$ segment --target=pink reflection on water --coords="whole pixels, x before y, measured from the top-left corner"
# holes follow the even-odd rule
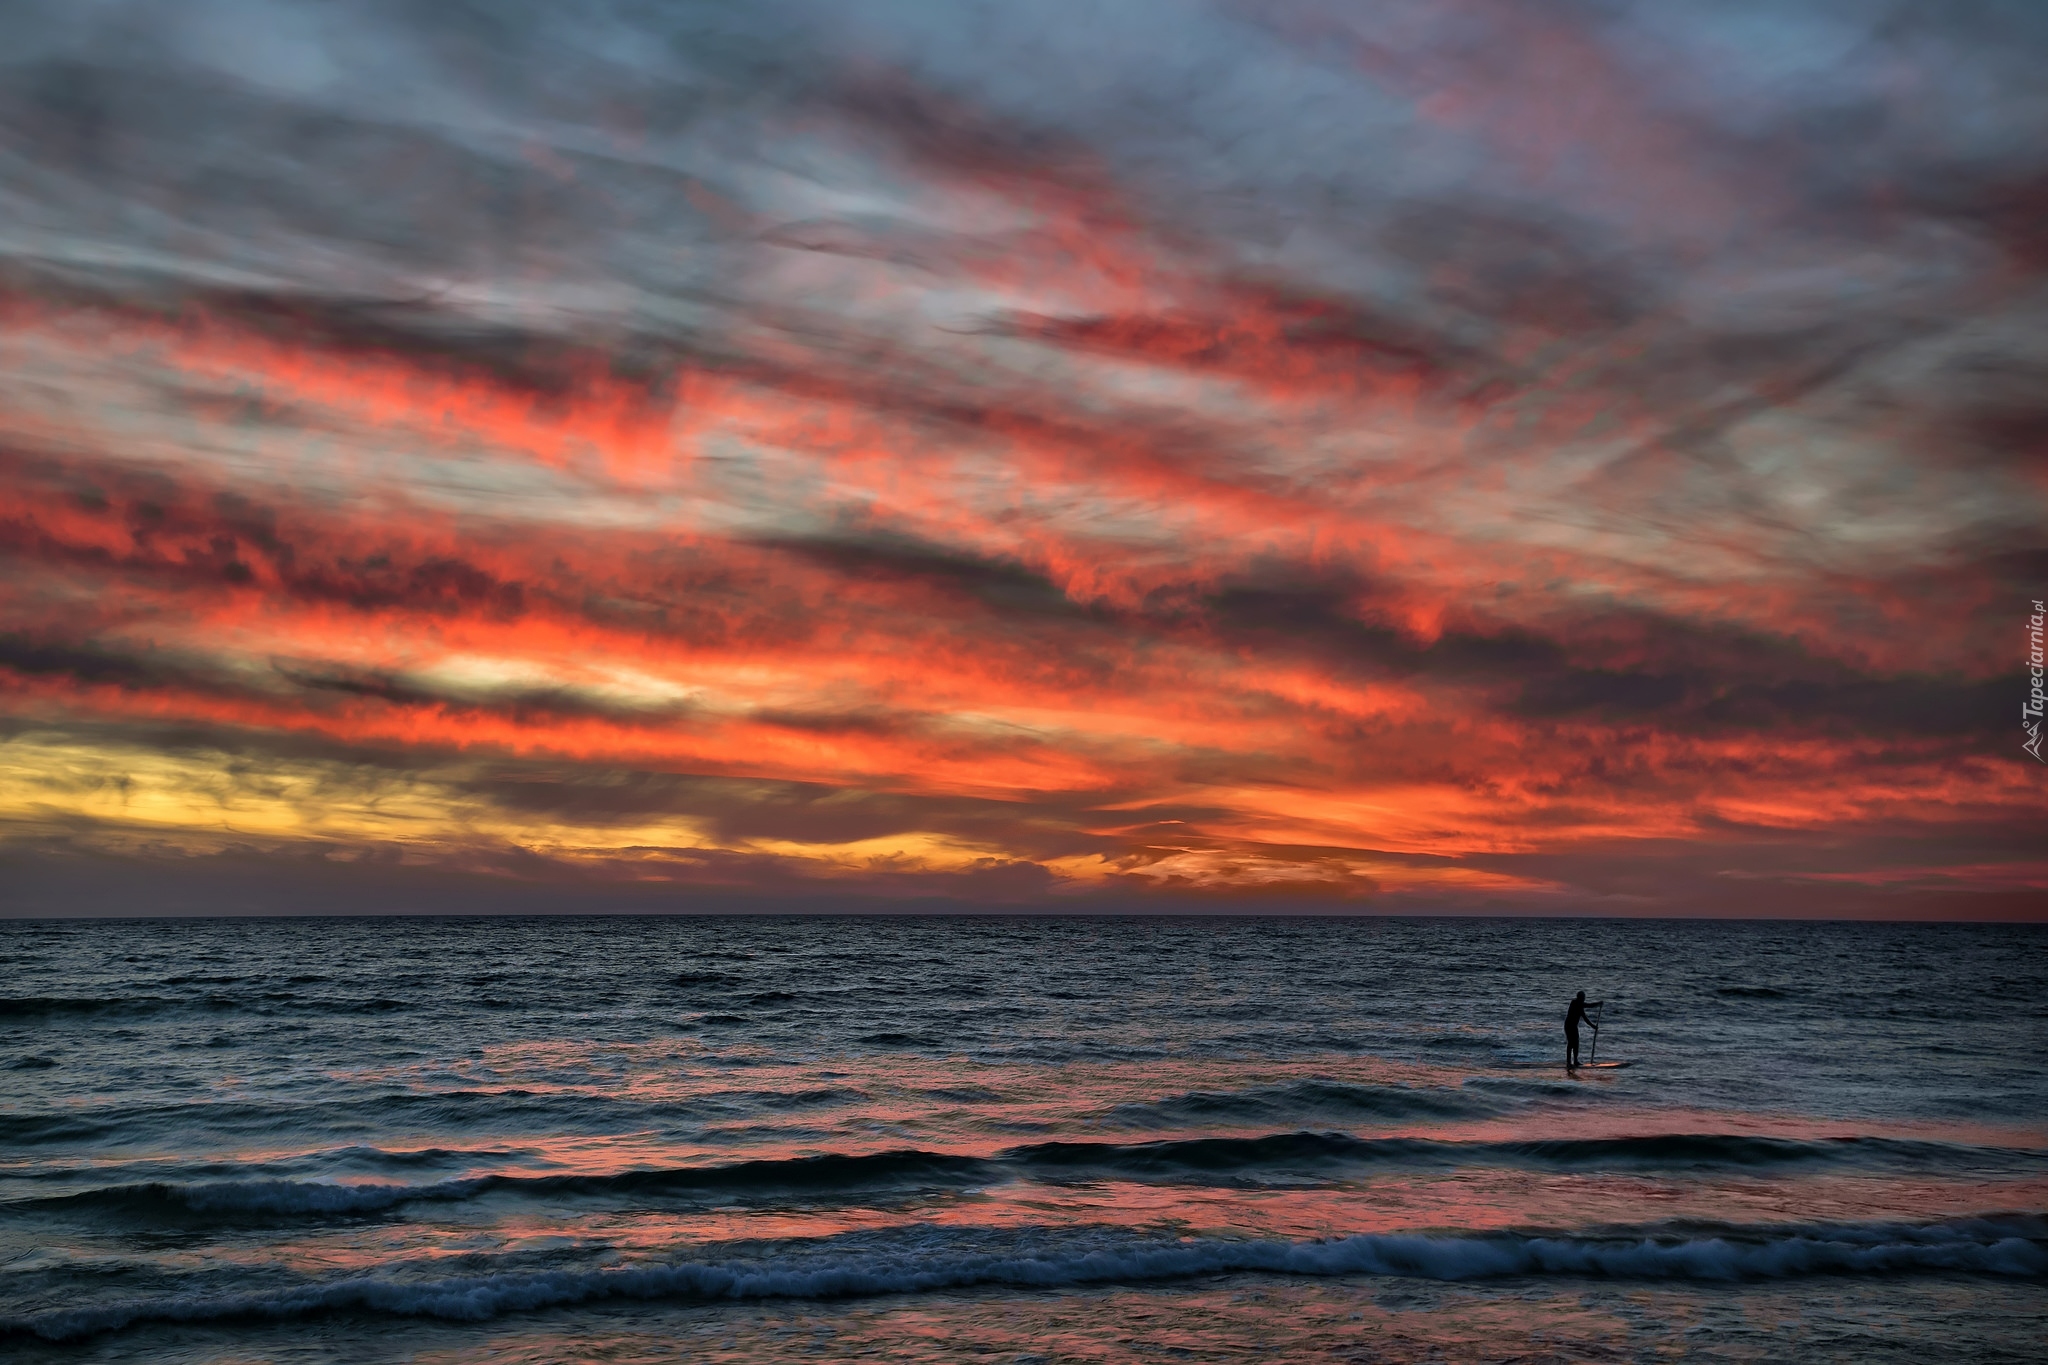
[[[1631,1227],[1677,1220],[1741,1224],[1941,1220],[2001,1210],[2048,1208],[2048,1176],[1988,1181],[1831,1174],[1707,1181],[1651,1174],[1571,1173],[1469,1168],[1449,1171],[1380,1173],[1333,1187],[1285,1189],[1195,1188],[1109,1180],[1063,1185],[1016,1182],[981,1190],[817,1208],[724,1206],[690,1209],[498,1202],[409,1206],[407,1221],[314,1228],[237,1251],[232,1245],[168,1258],[178,1264],[225,1260],[325,1273],[382,1269],[394,1263],[570,1248],[606,1253],[603,1264],[748,1255],[744,1244],[920,1226],[971,1228],[1115,1227],[1147,1235],[1305,1240],[1394,1232],[1474,1233]]]
[[[658,1147],[669,1158],[787,1159],[794,1156],[882,1151],[911,1146],[976,1156],[1035,1141],[1243,1135],[1289,1128],[1337,1129],[1365,1136],[1487,1141],[1720,1133],[1803,1139],[1881,1135],[2025,1147],[2048,1145],[2048,1127],[1820,1119],[1799,1115],[1581,1105],[1567,1092],[1535,1099],[1509,1115],[1460,1117],[1428,1112],[1490,1103],[1470,1082],[1532,1079],[1531,1068],[1450,1067],[1333,1054],[1283,1061],[1201,1058],[1043,1065],[920,1056],[790,1057],[757,1048],[711,1049],[693,1038],[667,1038],[640,1043],[528,1042],[483,1049],[478,1057],[337,1073],[336,1079],[444,1094],[452,1081],[472,1095],[580,1096],[676,1107],[676,1120],[707,1123],[716,1141],[658,1140],[649,1132],[603,1138],[611,1150]],[[1181,1100],[1248,1096],[1280,1111],[1268,1117],[1189,1123],[1159,1109]],[[1369,1088],[1392,1109],[1409,1100],[1420,1114],[1375,1116],[1369,1104],[1289,1096],[1285,1088],[1319,1084]],[[1575,1086],[1626,1093],[1628,1072],[1580,1073]],[[567,1144],[550,1151],[551,1169],[590,1169],[587,1153]],[[1533,1079],[1564,1081],[1562,1074],[1538,1069]]]
[[[252,1181],[290,1177],[357,1186],[410,1185],[452,1196],[409,1199],[363,1217],[297,1226],[284,1217],[255,1239],[154,1247],[143,1258],[188,1269],[222,1261],[319,1275],[460,1262],[461,1257],[570,1249],[606,1264],[729,1256],[720,1244],[819,1238],[916,1225],[994,1228],[1108,1226],[1159,1235],[1309,1239],[1384,1232],[1584,1229],[1686,1220],[1735,1224],[1927,1220],[2048,1207],[2048,1175],[1998,1179],[1805,1165],[1742,1169],[1538,1169],[1483,1150],[1445,1152],[1442,1166],[1318,1166],[1289,1188],[1270,1170],[1271,1186],[1148,1182],[1101,1169],[995,1164],[981,1188],[941,1190],[853,1185],[722,1194],[701,1186],[607,1187],[611,1175],[912,1150],[983,1159],[1044,1142],[1130,1144],[1311,1130],[1470,1145],[1710,1134],[1808,1141],[1884,1137],[2037,1150],[2048,1146],[2048,1127],[1909,1121],[1878,1123],[1775,1113],[1631,1106],[1628,1072],[1600,1073],[1502,1114],[1441,1112],[1488,1104],[1482,1081],[1531,1078],[1528,1071],[1390,1062],[1335,1054],[1282,1061],[1207,1058],[1038,1065],[913,1055],[797,1057],[673,1038],[624,1045],[557,1040],[480,1049],[479,1055],[338,1073],[336,1080],[419,1095],[492,1093],[627,1100],[646,1106],[635,1131],[572,1133],[552,1129],[546,1116],[458,1135],[426,1118],[364,1138],[360,1147],[310,1151],[273,1139],[204,1155]],[[198,1152],[80,1155],[81,1173],[184,1163]],[[449,1186],[482,1177],[591,1177],[589,1187],[485,1191]]]
[[[1126,1365],[1130,1361],[1373,1361],[1388,1365],[1455,1360],[1624,1360],[1672,1355],[1735,1361],[1836,1358],[1847,1340],[1887,1359],[1944,1359],[1960,1325],[2010,1359],[2030,1359],[2048,1326],[2048,1306],[2033,1286],[1910,1281],[1888,1284],[1880,1295],[1854,1284],[1711,1286],[1590,1283],[1559,1287],[1526,1284],[1304,1281],[1230,1277],[1197,1285],[1106,1287],[1040,1294],[939,1294],[827,1303],[661,1305],[580,1316],[573,1325],[542,1321],[498,1324],[484,1354],[470,1329],[427,1329],[410,1358],[422,1365],[557,1365],[568,1360],[650,1365],[684,1359],[718,1363],[794,1359],[950,1362],[973,1359]]]

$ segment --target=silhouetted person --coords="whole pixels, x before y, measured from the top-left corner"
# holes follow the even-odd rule
[[[1567,1048],[1567,1068],[1579,1066],[1579,1051],[1580,1043],[1579,1024],[1586,1021],[1597,1033],[1598,1025],[1586,1020],[1586,1013],[1589,1007],[1584,991],[1580,990],[1570,1003],[1565,1020],[1565,1029]],[[1591,1007],[1598,1007],[1605,1002],[1592,1002]]]

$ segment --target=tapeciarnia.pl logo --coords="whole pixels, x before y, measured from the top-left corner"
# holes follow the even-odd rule
[[[2044,694],[2044,663],[2043,640],[2044,617],[2048,617],[2043,600],[2034,600],[2028,630],[2029,649],[2028,664],[2031,680],[2029,698],[2023,705],[2022,722],[2027,738],[2021,747],[2038,760],[2048,764],[2042,753],[2042,719],[2048,694]]]

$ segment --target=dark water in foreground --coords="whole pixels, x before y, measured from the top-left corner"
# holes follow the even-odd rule
[[[1329,920],[523,919],[0,923],[0,1352],[25,1361],[1318,1360],[2039,1360],[2048,1355],[2048,932],[2018,927]],[[1608,1001],[1599,1055],[1629,1067],[1564,1074],[1560,1014],[1579,986]]]

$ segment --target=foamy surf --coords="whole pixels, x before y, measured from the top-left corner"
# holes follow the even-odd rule
[[[2026,1278],[2048,1277],[2048,1220],[2018,1216],[1928,1226],[1866,1225],[1731,1229],[1704,1236],[1653,1230],[1605,1235],[1412,1234],[1364,1235],[1321,1241],[1191,1239],[1176,1241],[1070,1234],[1043,1248],[1023,1247],[1007,1252],[976,1249],[988,1236],[956,1237],[926,1226],[886,1239],[855,1235],[788,1249],[779,1255],[679,1261],[617,1269],[550,1271],[428,1278],[386,1272],[272,1292],[222,1296],[170,1296],[0,1319],[0,1335],[70,1341],[144,1324],[294,1318],[341,1311],[476,1322],[510,1313],[620,1299],[814,1299],[907,1294],[985,1286],[1043,1287],[1151,1283],[1230,1273],[1318,1276],[1372,1275],[1455,1281],[1520,1276],[1586,1276],[1622,1279],[1728,1281],[1826,1275],[1896,1275],[1931,1272]],[[914,1249],[890,1250],[887,1241],[922,1242]]]

